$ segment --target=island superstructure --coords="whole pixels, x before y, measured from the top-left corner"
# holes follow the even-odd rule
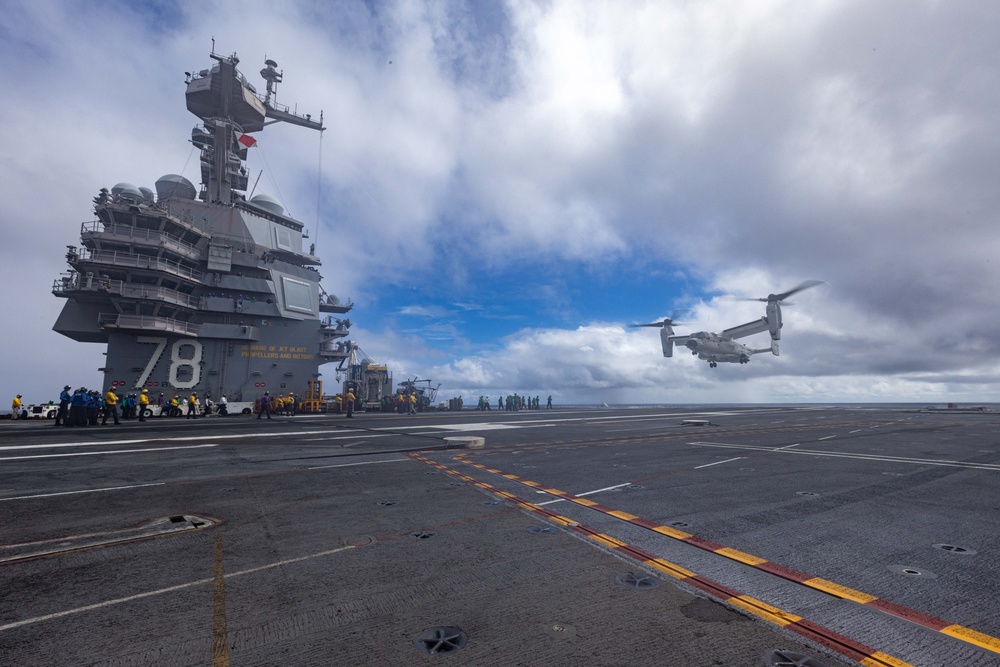
[[[264,393],[306,392],[309,381],[319,378],[321,364],[343,361],[350,353],[348,312],[353,305],[323,290],[314,247],[302,248],[308,233],[272,196],[248,193],[247,153],[257,140],[252,136],[273,122],[283,122],[322,132],[322,120],[298,114],[275,101],[275,90],[283,75],[271,59],[260,72],[267,85],[262,96],[237,68],[239,58],[211,53],[212,67],[187,76],[186,107],[203,122],[192,131],[191,142],[200,150],[201,190],[181,175],[167,174],[156,181],[154,191],[125,183],[102,189],[94,199],[95,220],[81,224],[80,246],[67,246],[68,271],[55,280],[52,293],[67,300],[53,330],[80,342],[107,343],[103,388],[117,386],[131,393],[146,388],[152,393],[228,395],[230,401],[252,401]]]

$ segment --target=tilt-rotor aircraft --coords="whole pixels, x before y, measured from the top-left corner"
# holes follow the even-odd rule
[[[757,320],[726,329],[719,333],[705,331],[675,336],[673,327],[675,323],[672,318],[666,318],[660,322],[630,325],[634,327],[657,327],[661,329],[660,335],[664,357],[673,357],[674,344],[686,346],[691,353],[708,362],[713,369],[720,362],[747,364],[753,354],[769,352],[778,357],[780,335],[782,326],[781,303],[787,297],[822,283],[822,281],[809,280],[781,294],[773,294],[757,299],[745,300],[766,302],[765,315]],[[769,348],[754,349],[735,340],[765,331],[769,331],[771,338],[771,344]]]

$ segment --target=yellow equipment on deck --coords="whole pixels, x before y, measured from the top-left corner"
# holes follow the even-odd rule
[[[323,399],[322,380],[308,380],[308,387],[303,400],[299,403],[299,411],[309,413],[317,413],[326,411],[326,404]]]

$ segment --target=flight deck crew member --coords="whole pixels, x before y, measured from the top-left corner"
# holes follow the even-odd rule
[[[98,425],[98,416],[100,409],[100,393],[96,390],[90,390],[86,396],[86,403],[87,425],[92,426]]]
[[[22,405],[21,399],[22,395],[18,393],[14,398],[12,402],[12,419],[19,419],[21,411]]]
[[[148,389],[142,389],[139,398],[138,402],[139,420],[140,422],[145,421],[145,413],[149,405]]]
[[[121,424],[118,417],[117,406],[119,400],[115,392],[114,387],[110,387],[104,398],[104,409],[102,425],[106,425],[108,417],[112,415],[115,425]]]
[[[70,402],[71,401],[70,386],[66,385],[60,395],[59,409],[56,417],[55,426],[68,426],[68,414]]]
[[[352,418],[356,399],[355,395],[351,389],[349,389],[344,399],[346,403],[347,413],[347,418]]]
[[[417,414],[417,397],[415,393],[411,393],[409,397],[409,410],[408,414]]]
[[[271,421],[271,400],[268,392],[266,391],[260,400],[260,405],[257,419],[259,420],[263,414],[267,413],[267,419]]]
[[[198,418],[198,399],[196,394],[192,393],[188,399],[187,406],[187,418]]]
[[[71,398],[69,426],[86,426],[86,388],[79,388],[73,394]]]

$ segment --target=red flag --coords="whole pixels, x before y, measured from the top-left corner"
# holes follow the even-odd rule
[[[256,139],[250,135],[244,133],[236,132],[236,141],[244,148],[248,148],[253,147],[256,143]]]

